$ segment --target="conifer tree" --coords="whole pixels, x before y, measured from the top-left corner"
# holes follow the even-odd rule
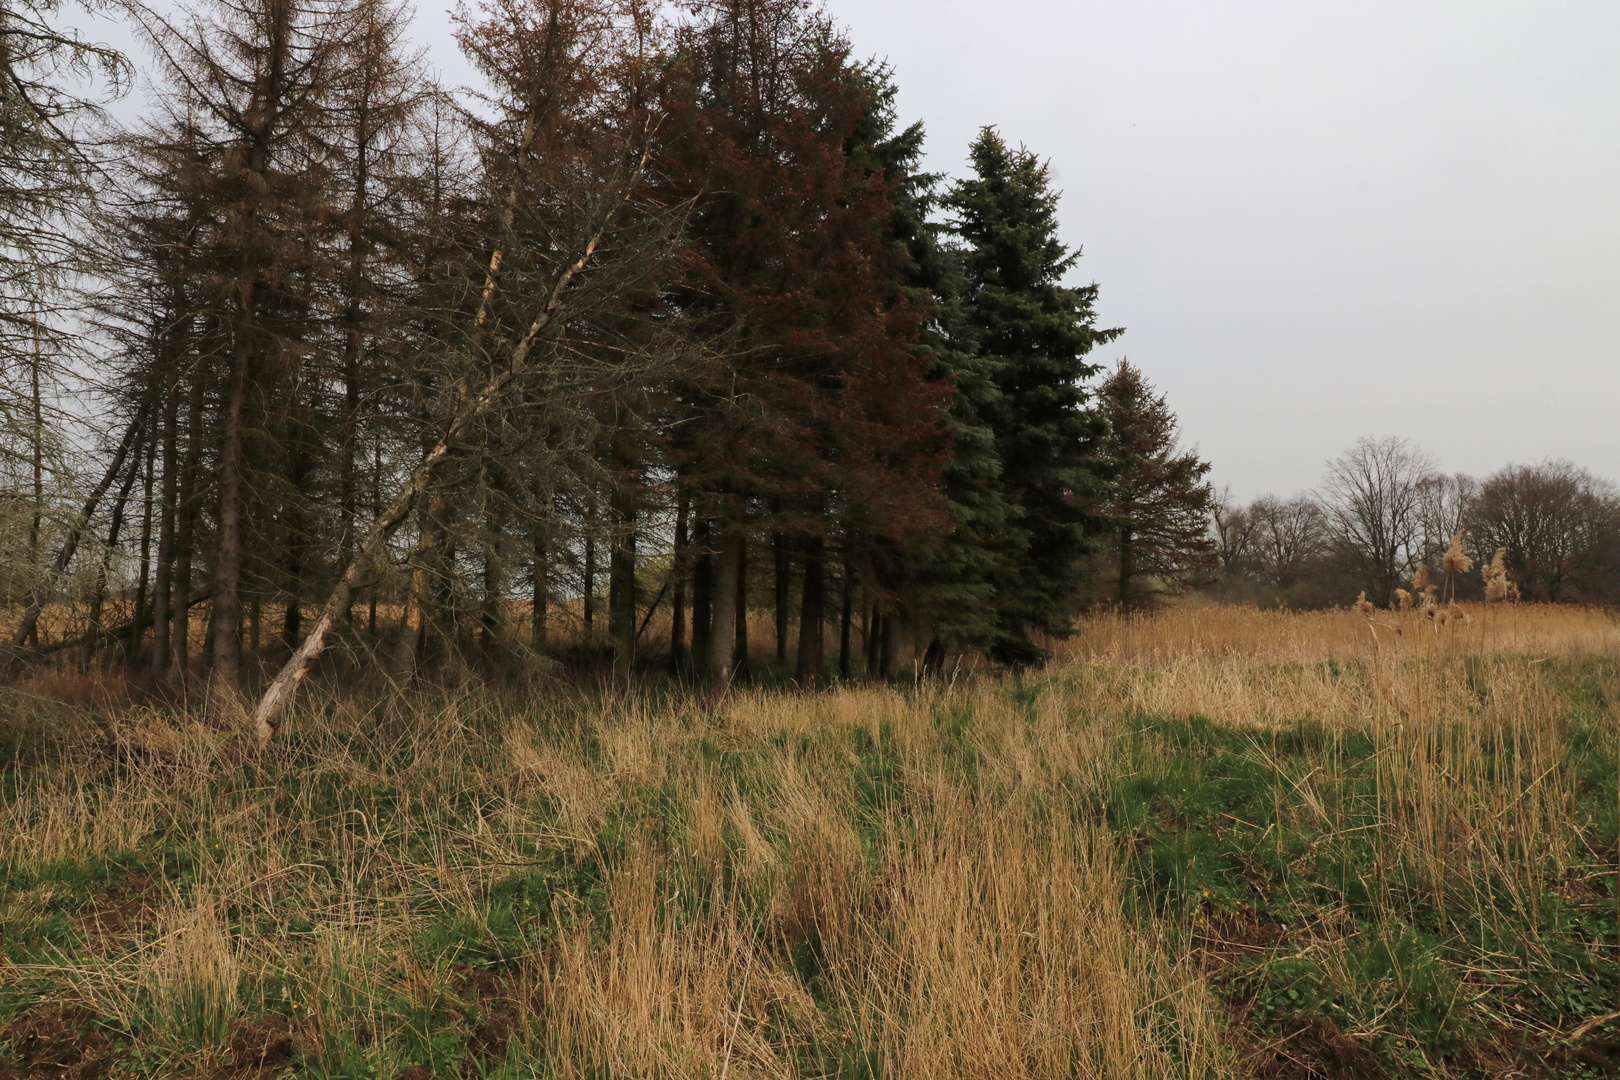
[[[1216,566],[1215,548],[1209,534],[1215,492],[1204,478],[1211,466],[1192,451],[1181,452],[1177,445],[1177,421],[1162,394],[1157,394],[1138,369],[1123,359],[1097,392],[1109,429],[1105,447],[1117,473],[1105,507],[1115,521],[1113,551],[1116,561],[1116,601],[1126,610],[1145,606],[1155,595],[1180,589]]]
[[[1002,663],[1027,664],[1042,656],[1028,634],[1069,635],[1092,554],[1106,522],[1092,506],[1105,490],[1107,467],[1098,450],[1107,424],[1091,405],[1084,382],[1100,370],[1084,358],[1123,331],[1095,327],[1096,285],[1069,287],[1061,281],[1081,257],[1057,238],[1057,193],[1050,188],[1049,168],[1027,149],[1010,149],[993,128],[985,128],[971,147],[973,175],[954,184],[943,205],[953,214],[951,230],[961,242],[963,266],[959,316],[952,328],[955,348],[973,357],[958,368],[958,446],[991,436],[997,473],[991,480],[988,461],[958,466],[957,504],[972,489],[977,504],[965,524],[995,556],[985,571],[997,620],[983,644]]]

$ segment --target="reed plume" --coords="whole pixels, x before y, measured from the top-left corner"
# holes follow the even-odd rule
[[[1509,580],[1505,564],[1505,547],[1499,547],[1491,561],[1483,565],[1481,572],[1485,587],[1485,596],[1488,601],[1500,601],[1517,598],[1517,587]]]

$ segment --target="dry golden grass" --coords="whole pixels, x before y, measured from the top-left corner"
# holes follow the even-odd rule
[[[1305,612],[1249,607],[1173,607],[1148,615],[1101,614],[1081,620],[1076,638],[1055,645],[1057,659],[1074,661],[1131,661],[1216,660],[1230,657],[1266,663],[1312,663],[1365,658],[1382,650],[1420,656],[1506,654],[1534,657],[1620,657],[1620,619],[1612,610],[1534,604],[1458,604],[1457,615],[1438,627],[1419,611],[1376,611],[1370,619],[1339,609]]]
[[[1200,717],[1262,775],[1266,812],[1224,813],[1283,867],[1365,842],[1372,907],[1326,903],[1265,956],[1314,965],[1322,992],[1377,1003],[1336,1016],[1335,1037],[1433,1075],[1451,1075],[1438,1049],[1413,1059],[1401,1009],[1369,989],[1360,959],[1372,917],[1393,942],[1404,905],[1482,922],[1527,940],[1530,960],[1447,959],[1453,1007],[1439,1023],[1529,1023],[1493,996],[1535,985],[1535,964],[1563,963],[1540,898],[1579,879],[1604,896],[1572,746],[1571,671],[1594,685],[1580,729],[1614,760],[1620,624],[1595,611],[1494,606],[1439,624],[1416,613],[1296,613],[1184,608],[1146,618],[1094,617],[1041,676],[793,694],[743,688],[714,710],[678,692],[603,697],[572,690],[326,701],[293,718],[264,762],[243,766],[229,737],[183,712],[59,707],[46,731],[18,697],[4,703],[15,746],[0,822],[8,947],[0,977],[30,1000],[76,1007],[139,1049],[153,1075],[219,1075],[246,1025],[279,1025],[307,1065],[328,1075],[396,1075],[404,1067],[563,1077],[1212,1077],[1242,1072],[1277,1031],[1231,1003],[1214,953],[1195,948],[1213,925],[1270,925],[1187,885],[1173,903],[1142,875],[1146,837],[1119,817],[1131,783],[1160,783],[1156,806],[1202,767],[1164,723]],[[1286,751],[1276,736],[1309,729],[1305,751]],[[1285,837],[1314,836],[1304,854],[1284,849]]]

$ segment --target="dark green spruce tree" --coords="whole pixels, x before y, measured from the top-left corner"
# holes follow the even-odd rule
[[[896,595],[896,614],[931,634],[925,665],[938,669],[947,647],[980,646],[996,637],[993,575],[997,560],[992,544],[1005,526],[1005,503],[998,486],[1000,472],[995,435],[985,419],[1001,394],[989,373],[991,365],[963,343],[972,337],[962,334],[963,259],[937,216],[944,176],[920,171],[925,133],[920,121],[898,131],[894,103],[896,88],[886,67],[873,67],[868,73],[873,85],[869,146],[882,171],[893,210],[889,227],[892,241],[904,249],[904,287],[930,310],[915,347],[930,356],[930,378],[952,383],[956,392],[946,420],[953,432],[953,454],[943,473],[943,490],[951,510],[952,530],[935,542],[896,548],[876,542],[872,559],[880,587]]]
[[[1027,149],[1010,149],[993,128],[986,127],[970,148],[973,176],[956,182],[943,201],[962,259],[959,294],[947,301],[948,361],[956,365],[959,466],[951,478],[952,500],[959,512],[958,541],[982,552],[961,567],[990,598],[986,610],[995,622],[987,628],[942,624],[942,634],[973,629],[978,645],[1003,664],[1025,665],[1044,658],[1030,634],[1069,635],[1087,583],[1089,560],[1112,523],[1095,508],[1107,491],[1111,469],[1102,447],[1108,428],[1084,384],[1101,370],[1085,357],[1123,331],[1095,326],[1098,285],[1066,286],[1061,281],[1081,257],[1058,240],[1057,193],[1051,187],[1048,167]]]

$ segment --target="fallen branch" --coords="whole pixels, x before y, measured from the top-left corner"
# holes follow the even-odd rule
[[[118,626],[96,628],[78,636],[43,645],[32,651],[29,656],[38,659],[88,644],[111,645],[129,636],[135,631],[135,623],[131,621]],[[212,591],[206,591],[190,598],[187,605],[188,609],[211,599]],[[141,619],[141,631],[154,624],[150,614]]]

